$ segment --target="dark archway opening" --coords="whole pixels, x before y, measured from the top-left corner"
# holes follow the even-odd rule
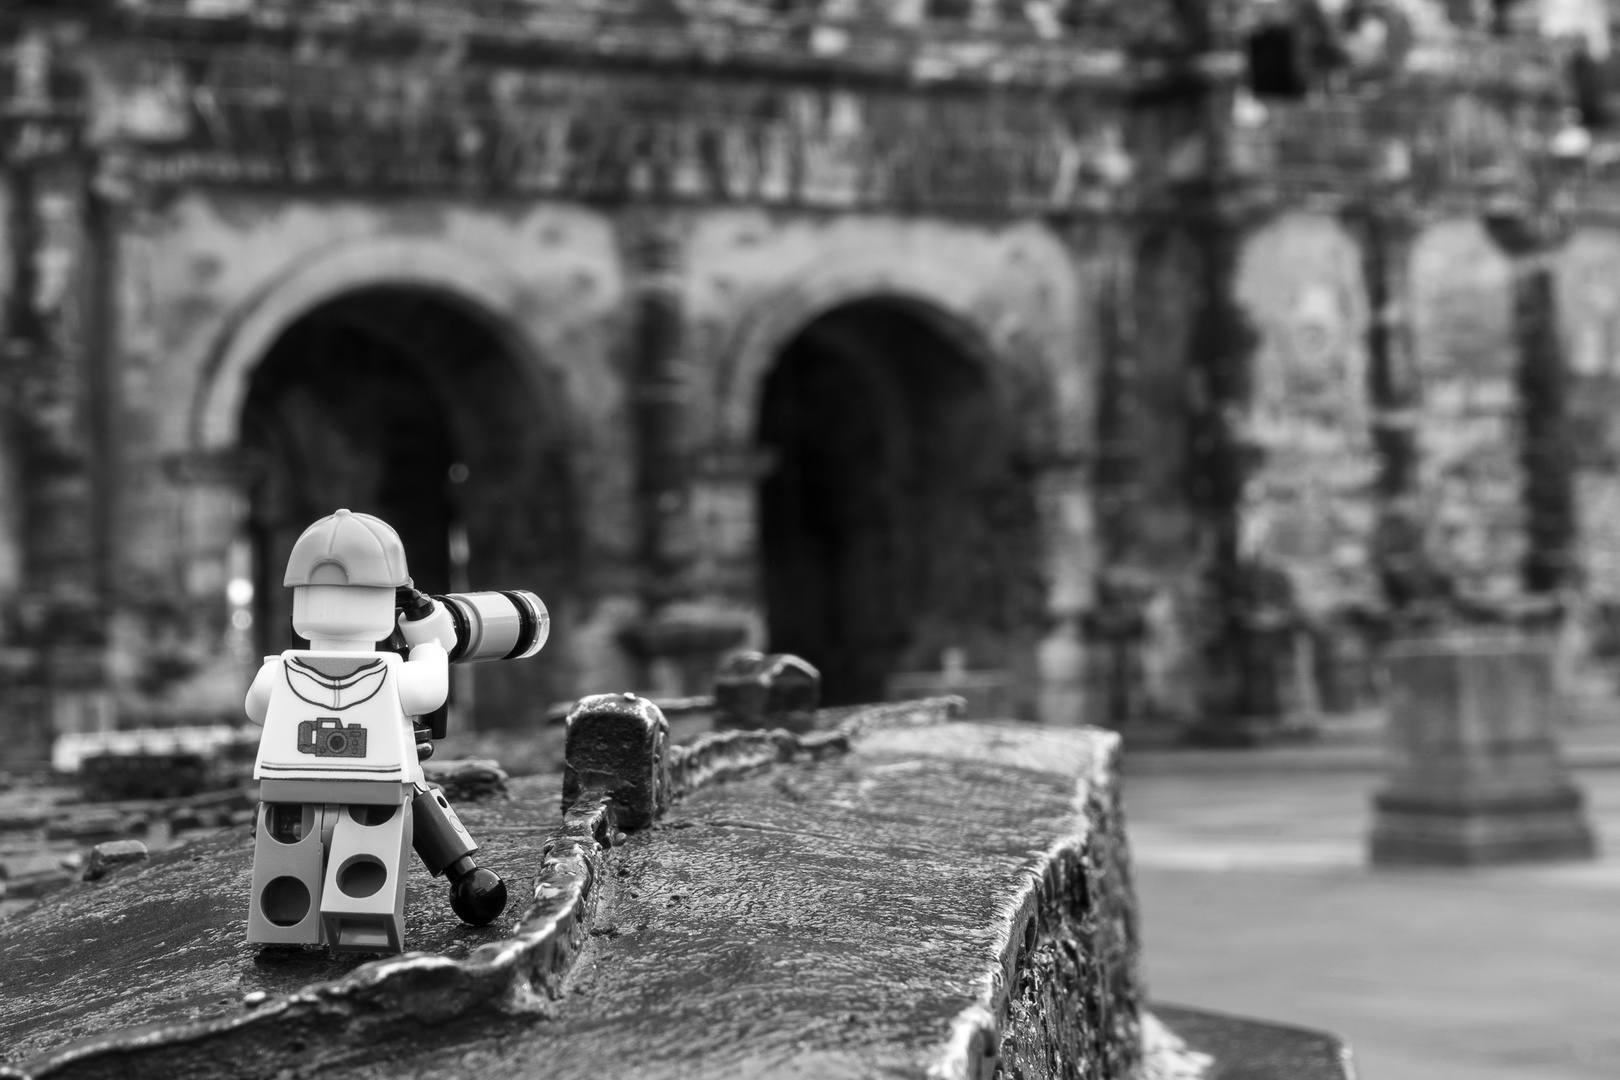
[[[265,654],[297,645],[290,626],[291,592],[281,584],[291,544],[309,523],[341,506],[378,515],[400,532],[416,587],[432,592],[503,588],[532,588],[556,610],[572,577],[574,523],[563,428],[517,352],[486,319],[438,293],[415,288],[378,287],[345,294],[310,311],[281,334],[252,375],[243,415],[242,444],[250,468],[248,533],[253,553],[253,622],[257,644]],[[460,703],[484,726],[510,725],[540,711],[570,686],[559,649],[529,661],[475,665],[455,680]]]
[[[764,387],[759,436],[775,463],[761,487],[760,522],[765,602],[772,649],[804,655],[823,672],[824,701],[839,704],[882,699],[889,675],[899,671],[936,669],[945,648],[964,648],[970,666],[1028,671],[1045,610],[1035,506],[1030,477],[1018,465],[1016,422],[970,341],[935,311],[908,300],[871,298],[839,307],[815,320],[784,348]]]

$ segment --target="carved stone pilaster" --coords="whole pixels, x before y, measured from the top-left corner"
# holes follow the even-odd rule
[[[1367,329],[1368,389],[1372,405],[1372,437],[1378,460],[1379,518],[1372,557],[1385,600],[1397,609],[1444,588],[1427,553],[1418,489],[1420,389],[1413,336],[1411,262],[1421,223],[1409,207],[1379,203],[1353,207],[1344,220],[1360,242],[1362,272],[1370,313]]]
[[[1059,684],[1046,672],[1060,668],[1059,658],[1076,669],[1075,705],[1086,723],[1114,727],[1139,719],[1146,711],[1143,652],[1148,645],[1143,608],[1152,595],[1151,576],[1139,568],[1144,501],[1143,468],[1144,441],[1148,436],[1142,409],[1137,334],[1136,237],[1132,236],[1126,253],[1112,261],[1098,300],[1101,353],[1097,392],[1097,453],[1090,472],[1095,519],[1095,564],[1090,578],[1077,593],[1085,597],[1086,609],[1077,616],[1066,611],[1041,647],[1042,682],[1054,684],[1047,696],[1056,702]]]
[[[673,223],[660,217],[633,215],[624,222],[623,252],[630,281],[628,291],[630,305],[629,364],[634,429],[636,433],[636,489],[640,522],[640,556],[644,568],[643,599],[653,612],[687,593],[686,571],[693,547],[690,524],[689,455],[687,424],[688,365],[683,352],[684,319],[680,286],[682,238]]]
[[[101,454],[94,359],[86,339],[95,315],[85,310],[94,297],[86,165],[78,149],[76,106],[64,93],[47,35],[23,29],[16,44],[14,77],[0,123],[9,195],[10,294],[6,297],[5,338],[0,345],[0,378],[20,481],[22,588],[7,636],[31,661],[26,665],[34,686],[25,694],[43,705],[30,722],[33,731],[11,732],[11,737],[38,744],[56,731],[101,727],[111,720],[104,687],[106,535],[97,500]]]
[[[1114,265],[1104,284],[1098,310],[1102,351],[1097,391],[1097,452],[1092,478],[1101,559],[1106,566],[1130,559],[1139,532],[1136,516],[1141,500],[1140,476],[1143,432],[1139,395],[1133,263],[1123,258]]]
[[[1577,532],[1574,501],[1574,470],[1566,420],[1568,368],[1558,330],[1558,316],[1553,257],[1568,235],[1567,221],[1557,214],[1531,214],[1487,219],[1488,232],[1512,260],[1512,320],[1523,431],[1521,453],[1525,479],[1524,495],[1528,537],[1522,572],[1524,588],[1533,593],[1553,593],[1570,583]]]
[[[1512,334],[1516,359],[1528,542],[1522,569],[1525,596],[1482,598],[1466,595],[1438,572],[1408,596],[1394,590],[1400,638],[1389,651],[1389,748],[1392,767],[1387,786],[1375,797],[1370,856],[1375,863],[1462,864],[1591,857],[1595,846],[1582,795],[1559,760],[1554,725],[1559,695],[1555,638],[1563,613],[1558,593],[1568,582],[1574,536],[1573,471],[1564,422],[1567,371],[1557,331],[1552,255],[1564,238],[1564,224],[1555,216],[1532,213],[1487,219],[1489,233],[1511,260]]]
[[[758,607],[760,538],[759,533],[759,484],[773,464],[769,450],[756,446],[710,446],[693,454],[691,473],[692,526],[696,539],[691,578],[695,593],[715,597],[752,607]]]
[[[1261,449],[1247,434],[1247,416],[1253,392],[1253,368],[1260,339],[1235,293],[1241,252],[1251,225],[1243,215],[1216,206],[1192,224],[1200,262],[1194,301],[1196,315],[1186,367],[1193,387],[1189,445],[1193,503],[1201,521],[1203,562],[1194,631],[1200,653],[1199,714],[1187,732],[1188,739],[1205,744],[1246,745],[1307,731],[1308,694],[1301,695],[1300,630],[1287,575],[1252,556],[1245,539],[1250,481],[1259,466]]]
[[[1037,649],[1036,664],[1039,682],[1035,709],[1040,722],[1063,727],[1090,721],[1087,650],[1084,640],[1084,623],[1091,601],[1098,549],[1093,518],[1092,468],[1080,460],[1055,460],[1040,464],[1034,478],[1045,560],[1046,604],[1049,626]]]
[[[622,245],[629,282],[629,369],[634,427],[642,620],[624,629],[619,640],[642,666],[644,686],[656,694],[677,696],[705,692],[720,655],[744,642],[750,630],[746,620],[698,594],[701,546],[694,516],[694,457],[690,431],[690,362],[686,355],[681,280],[684,240],[675,221],[655,211],[628,214],[622,221]],[[703,485],[703,496],[736,497],[735,485]]]

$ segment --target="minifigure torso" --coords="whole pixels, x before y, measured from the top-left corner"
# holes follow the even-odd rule
[[[272,683],[254,775],[255,780],[355,780],[422,783],[423,777],[410,721],[402,705],[398,680],[402,659],[395,653],[290,650],[265,662],[279,669],[269,673]]]

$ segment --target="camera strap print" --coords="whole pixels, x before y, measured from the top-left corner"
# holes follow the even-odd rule
[[[350,654],[289,651],[279,658],[284,671],[271,694],[254,777],[260,780],[365,780],[406,782],[414,777],[416,758],[411,726],[402,709],[396,679],[401,659],[393,653]]]

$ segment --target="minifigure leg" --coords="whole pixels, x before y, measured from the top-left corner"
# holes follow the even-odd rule
[[[397,953],[403,950],[405,877],[412,841],[412,823],[409,785],[402,785],[401,802],[391,805],[350,805],[340,808],[331,839],[320,909],[326,940],[334,953],[351,952]]]
[[[319,944],[321,940],[319,909],[323,871],[322,825],[325,812],[322,806],[285,803],[260,803],[256,821],[255,848],[248,923],[249,944]]]

